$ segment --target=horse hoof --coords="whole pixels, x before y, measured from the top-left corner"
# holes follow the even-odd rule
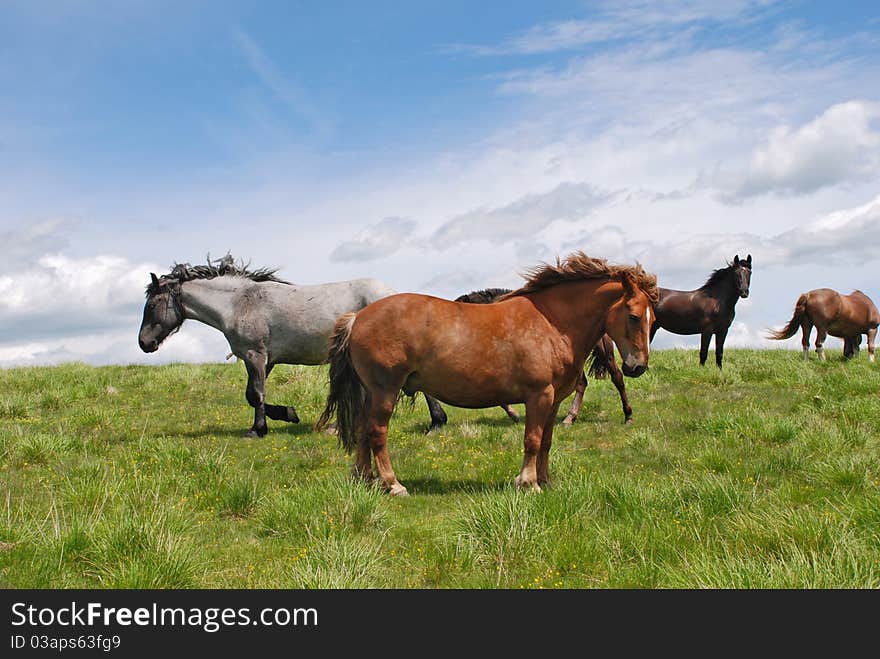
[[[286,421],[290,423],[297,424],[301,421],[293,407],[286,407]]]
[[[434,432],[438,430],[444,426],[446,424],[432,424],[425,432],[426,435]]]
[[[573,417],[568,416],[563,420],[562,425],[565,426],[569,427],[573,425],[575,418]]]
[[[520,474],[515,479],[515,483],[517,487],[522,490],[527,491],[541,492],[541,486],[536,482],[528,482],[523,479]]]
[[[409,496],[407,489],[398,482],[391,486],[388,492],[391,496],[404,497]]]
[[[247,439],[255,439],[263,437],[267,434],[267,430],[263,430],[262,432],[252,429],[249,429],[242,438]]]
[[[632,425],[633,423],[633,419],[631,418],[626,418],[624,422],[626,426],[627,425]]]

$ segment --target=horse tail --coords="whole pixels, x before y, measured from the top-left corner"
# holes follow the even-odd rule
[[[796,334],[801,325],[802,320],[805,314],[805,310],[807,299],[806,294],[802,294],[797,301],[792,318],[784,328],[780,330],[772,330],[767,333],[768,338],[778,340],[784,340],[790,338]]]
[[[588,375],[593,377],[596,379],[603,379],[607,376],[608,370],[608,366],[605,353],[602,347],[598,344],[593,349],[590,358],[590,362],[588,371]]]
[[[329,376],[330,388],[325,408],[316,425],[318,430],[326,426],[335,413],[337,425],[337,432],[340,444],[350,454],[357,443],[357,433],[361,424],[366,400],[366,390],[351,361],[349,341],[356,316],[355,311],[343,315],[338,319],[329,341],[328,359],[330,364]]]

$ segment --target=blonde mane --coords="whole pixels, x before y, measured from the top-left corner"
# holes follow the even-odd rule
[[[628,279],[648,296],[654,305],[659,299],[656,275],[647,273],[639,263],[634,266],[614,265],[608,264],[607,259],[589,257],[583,251],[576,251],[562,260],[557,257],[555,265],[545,263],[530,269],[524,275],[526,282],[522,287],[503,296],[503,299],[535,292],[566,282],[597,279],[604,280],[622,281]]]

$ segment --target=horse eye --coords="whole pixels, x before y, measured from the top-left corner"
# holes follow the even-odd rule
[[[639,321],[639,317],[638,316],[634,314],[630,314],[629,316],[629,320],[632,322],[637,322]]]

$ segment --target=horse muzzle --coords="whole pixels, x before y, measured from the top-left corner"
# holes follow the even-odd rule
[[[138,342],[140,347],[143,352],[147,353],[151,353],[157,351],[159,346],[159,341],[155,339],[145,341],[139,337]]]
[[[630,355],[622,361],[622,372],[628,377],[638,377],[644,373],[647,369],[647,365],[643,363],[633,355]]]
[[[740,297],[743,298],[748,298],[749,296],[749,291],[745,291],[740,293]]]
[[[629,377],[638,377],[644,373],[647,369],[647,366],[640,364],[634,366],[630,366],[624,363],[622,367],[623,374]]]

